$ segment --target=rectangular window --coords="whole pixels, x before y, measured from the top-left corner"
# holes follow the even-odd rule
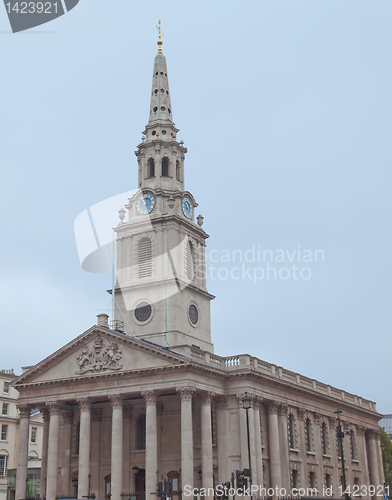
[[[37,429],[36,427],[32,427],[31,430],[31,443],[36,443],[37,433]]]
[[[4,386],[3,391],[6,395],[7,394],[9,393],[9,386],[10,386],[9,382],[4,382]]]
[[[3,401],[2,406],[2,415],[8,415],[8,403],[4,403]]]
[[[7,474],[7,468],[8,456],[6,455],[0,455],[0,476],[6,476]]]
[[[2,441],[6,441],[7,439],[8,425],[4,424],[3,424],[1,428],[1,439]]]

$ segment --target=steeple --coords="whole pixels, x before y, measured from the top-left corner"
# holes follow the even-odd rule
[[[144,131],[142,143],[138,145],[138,149],[135,153],[138,159],[139,167],[138,184],[140,188],[147,188],[154,189],[161,188],[165,190],[178,191],[184,191],[184,161],[186,150],[181,143],[176,142],[178,130],[173,123],[166,59],[162,52],[162,33],[159,21],[158,33],[159,31],[158,46],[158,51],[154,61],[150,106],[149,119]]]
[[[207,292],[205,266],[205,240],[209,237],[202,228],[202,217],[195,218],[196,201],[191,193],[184,190],[184,157],[187,150],[176,139],[177,131],[172,119],[166,60],[162,52],[162,33],[159,26],[158,52],[154,60],[153,79],[149,120],[144,132],[144,136],[135,153],[138,161],[138,190],[124,207],[129,213],[125,219],[125,210],[120,211],[120,222],[115,230],[117,234],[117,285],[115,289],[114,320],[124,322],[125,333],[180,352],[188,353],[191,346],[212,352],[210,324],[210,302],[214,297]]]

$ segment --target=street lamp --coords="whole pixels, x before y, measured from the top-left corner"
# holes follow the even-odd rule
[[[248,411],[251,407],[252,403],[252,399],[248,394],[246,391],[242,398],[242,407],[246,410],[246,414],[247,436],[248,454],[249,478],[250,482],[250,486],[252,486],[252,481],[251,462],[250,441],[249,424],[249,420]]]
[[[350,495],[346,492],[347,488],[346,480],[345,467],[344,455],[343,442],[343,438],[346,434],[342,429],[340,417],[343,411],[338,408],[334,413],[337,414],[338,423],[337,432],[337,437],[339,444],[339,448],[341,452],[342,468],[342,485],[344,493],[345,498],[346,500],[350,500]]]

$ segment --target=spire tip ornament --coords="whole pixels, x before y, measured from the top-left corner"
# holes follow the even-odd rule
[[[163,33],[161,29],[161,22],[159,19],[159,26],[156,26],[159,34],[157,43],[158,47],[158,53],[162,53],[162,46],[163,42],[161,38],[162,35],[163,37]]]

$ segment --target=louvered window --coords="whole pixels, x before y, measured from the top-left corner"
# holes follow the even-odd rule
[[[139,241],[138,254],[139,259],[138,260],[138,266],[139,264],[138,270],[139,278],[147,277],[152,275],[152,248],[151,241],[148,237],[144,237]]]
[[[185,269],[187,279],[191,281],[193,279],[194,275],[194,266],[192,248],[192,244],[188,241],[186,244]]]

